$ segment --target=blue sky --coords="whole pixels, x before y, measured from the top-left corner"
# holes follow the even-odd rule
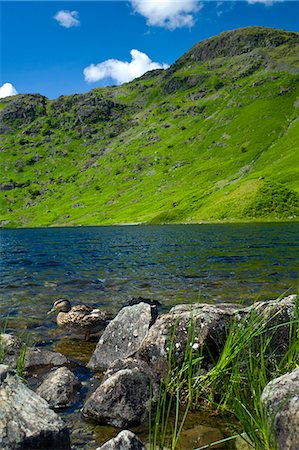
[[[195,0],[129,0],[125,1],[69,1],[65,2],[53,1],[1,1],[1,52],[0,85],[11,83],[19,93],[40,93],[51,98],[74,93],[85,92],[95,87],[127,81],[145,69],[165,66],[171,64],[198,41],[226,30],[252,25],[260,25],[299,31],[299,2],[256,0],[215,2],[199,2]],[[138,51],[131,55],[132,48]],[[133,58],[134,64],[128,64]]]

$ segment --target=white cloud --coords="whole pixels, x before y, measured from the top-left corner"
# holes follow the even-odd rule
[[[117,84],[128,82],[144,74],[145,72],[156,69],[165,69],[170,66],[166,64],[161,64],[153,61],[144,53],[134,48],[130,53],[132,57],[131,62],[122,61],[115,59],[110,59],[96,65],[92,64],[84,69],[84,74],[86,82],[95,82],[107,78],[111,78],[115,80]]]
[[[173,30],[177,28],[188,27],[192,27],[195,23],[196,20],[194,14],[200,10],[204,6],[197,0],[130,0],[134,11],[143,16],[147,19],[147,24],[151,26],[158,26]]]
[[[53,18],[63,27],[68,28],[74,27],[80,25],[79,17],[79,13],[77,11],[61,10],[57,12]]]
[[[266,6],[271,6],[275,3],[283,2],[285,0],[248,0],[246,1],[250,4],[258,4],[256,3],[264,4]],[[293,0],[289,0],[291,1]]]
[[[18,94],[18,93],[15,88],[11,83],[4,83],[0,88],[0,98],[3,98],[11,96]]]

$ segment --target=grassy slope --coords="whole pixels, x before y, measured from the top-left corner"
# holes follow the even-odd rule
[[[179,62],[168,70],[150,73],[126,85],[95,90],[88,94],[61,98],[55,101],[45,101],[46,113],[27,123],[14,117],[10,123],[16,129],[1,135],[0,158],[4,183],[16,183],[14,189],[0,191],[0,203],[2,226],[86,225],[141,222],[150,223],[212,221],[288,220],[299,218],[299,139],[299,101],[298,39],[273,48],[258,48],[249,53],[226,57],[210,58],[204,61]],[[92,114],[99,99],[114,101],[111,116],[94,118]],[[11,99],[6,98],[0,106],[4,112]],[[78,107],[78,101],[83,101],[83,106]],[[250,28],[242,33],[251,33]]]

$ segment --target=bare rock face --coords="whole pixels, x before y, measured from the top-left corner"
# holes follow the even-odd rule
[[[87,417],[91,417],[100,422],[122,428],[132,426],[136,426],[147,421],[149,413],[150,403],[154,404],[156,402],[158,393],[158,385],[152,376],[152,372],[145,362],[136,360],[132,358],[127,358],[129,359],[117,361],[107,372],[102,383],[90,397],[86,400],[83,410],[83,415]]]
[[[145,448],[141,441],[139,439],[135,434],[128,430],[123,430],[114,438],[110,440],[96,450],[145,450]]]
[[[46,401],[25,386],[22,382],[8,366],[0,365],[0,402],[1,406],[0,415],[0,450],[46,449],[61,450],[70,449],[70,443],[69,432],[63,420],[58,417],[56,413],[52,411]]]
[[[277,450],[297,450],[299,441],[299,368],[292,372],[275,379],[268,384],[265,388],[262,395],[262,401],[270,422],[270,425],[274,419],[274,430],[277,441]]]
[[[122,308],[116,317],[109,324],[102,335],[88,364],[88,367],[94,369],[109,367],[113,362],[120,358],[125,358],[133,355],[140,346],[149,329],[156,319],[157,315],[157,309],[156,305],[150,305],[142,302],[135,305]]]
[[[50,372],[39,387],[37,388],[36,393],[46,400],[50,405],[56,408],[66,407],[76,401],[76,395],[81,385],[79,380],[68,368],[64,367],[60,367],[52,372]]]

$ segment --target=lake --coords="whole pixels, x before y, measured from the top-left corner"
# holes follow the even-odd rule
[[[212,303],[227,302],[239,302],[247,304],[258,299],[273,299],[287,291],[291,293],[297,292],[299,275],[299,223],[276,224],[185,225],[148,226],[17,229],[0,229],[1,266],[0,295],[0,326],[28,340],[36,346],[52,348],[81,363],[87,363],[92,353],[97,340],[87,342],[59,331],[53,319],[46,314],[55,299],[62,296],[68,297],[74,304],[82,302],[111,309],[115,314],[130,298],[139,296],[159,300],[163,312],[178,303],[190,303],[199,301]],[[84,399],[99,384],[99,379],[79,364],[74,370],[84,384],[82,396],[78,403],[60,412],[70,430],[73,450],[92,450],[117,434],[118,430],[83,420],[80,412]],[[216,439],[215,430],[226,428],[226,421],[199,413],[188,415],[186,437],[194,425],[210,427],[209,443]],[[148,435],[147,427],[135,430],[146,443]],[[184,444],[186,449],[194,448],[191,440]]]
[[[178,303],[190,303],[200,301],[216,303],[221,302],[237,302],[248,303],[258,299],[276,298],[287,290],[297,293],[299,274],[299,223],[277,223],[273,224],[240,224],[136,226],[17,229],[0,229],[1,265],[0,295],[2,318],[10,317],[13,323],[18,323],[25,328],[34,330],[51,328],[53,324],[46,315],[53,301],[60,296],[66,296],[75,303],[84,302],[91,305],[108,306],[116,311],[131,298],[140,296],[159,300],[164,310]]]

